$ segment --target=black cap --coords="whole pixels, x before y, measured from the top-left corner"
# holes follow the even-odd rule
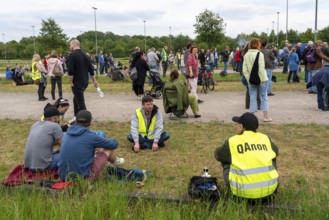
[[[234,116],[232,119],[233,121],[237,123],[242,124],[245,129],[246,130],[250,130],[256,132],[257,129],[259,125],[259,123],[257,118],[254,114],[247,112],[245,113],[239,117],[240,116]]]
[[[53,107],[48,107],[44,109],[44,116],[45,118],[49,118],[55,116],[59,116],[60,114],[57,108]]]
[[[82,110],[78,112],[76,116],[76,122],[79,123],[86,124],[91,122],[92,118],[92,116],[90,112],[86,110]]]

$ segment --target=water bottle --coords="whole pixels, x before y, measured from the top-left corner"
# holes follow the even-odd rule
[[[100,97],[103,98],[104,96],[104,94],[99,86],[98,88],[97,86],[96,90]]]
[[[208,173],[208,169],[206,166],[203,170],[203,173],[202,177],[210,177],[212,176]]]

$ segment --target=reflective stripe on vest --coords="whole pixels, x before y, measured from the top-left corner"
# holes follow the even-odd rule
[[[244,131],[243,135],[235,135],[229,139],[229,144],[232,160],[229,175],[230,187],[233,194],[240,197],[247,198],[262,198],[271,195],[276,190],[278,183],[278,174],[273,164],[272,160],[276,157],[276,153],[272,149],[269,138],[263,134],[250,131]]]
[[[138,120],[139,126],[139,127],[138,131],[140,135],[149,139],[152,140],[154,139],[154,135],[153,132],[155,129],[156,120],[156,116],[155,115],[152,117],[150,125],[148,129],[147,128],[147,122],[145,122],[143,115],[140,109],[136,109],[136,115]]]
[[[32,80],[37,80],[41,78],[41,74],[39,70],[36,68],[35,69],[37,62],[34,61],[32,64],[32,73],[31,77],[32,75]]]

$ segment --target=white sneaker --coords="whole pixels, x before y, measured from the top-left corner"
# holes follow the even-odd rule
[[[119,165],[120,165],[125,163],[125,159],[124,158],[116,157],[115,162],[114,160],[114,164]]]

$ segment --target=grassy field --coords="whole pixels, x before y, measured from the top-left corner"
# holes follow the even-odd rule
[[[118,184],[107,180],[105,174],[93,187],[85,183],[67,192],[49,193],[36,190],[28,191],[19,188],[9,189],[1,187],[0,208],[1,215],[0,219],[24,219],[28,218],[39,219],[49,218],[54,219],[77,219],[89,219],[95,216],[103,219],[213,219],[226,217],[230,219],[260,219],[267,215],[277,219],[327,219],[329,215],[328,171],[329,167],[326,161],[329,153],[325,139],[329,134],[329,126],[323,126],[312,124],[305,126],[294,124],[290,125],[261,125],[259,130],[269,135],[279,148],[278,166],[280,177],[279,192],[275,202],[282,207],[272,210],[253,210],[244,205],[235,204],[229,200],[224,204],[224,198],[212,212],[207,209],[208,204],[173,204],[163,201],[151,201],[139,199],[134,202],[125,197],[123,192],[140,190],[133,184]],[[166,147],[157,152],[143,151],[138,154],[134,154],[131,149],[131,144],[125,139],[130,127],[130,123],[108,122],[95,122],[91,128],[103,130],[110,136],[118,140],[121,148],[116,152],[127,160],[124,167],[131,168],[142,168],[150,171],[151,176],[141,191],[164,194],[186,195],[188,181],[191,176],[200,174],[204,166],[208,166],[210,174],[217,177],[222,191],[225,190],[220,164],[214,159],[213,153],[216,147],[220,146],[226,138],[234,134],[235,130],[234,124],[214,123],[189,123],[176,121],[166,122],[165,127],[171,134],[171,138],[167,143]],[[2,162],[0,166],[0,179],[4,178],[14,166],[23,162],[24,148],[26,139],[33,121],[27,120],[1,120],[2,141],[0,149],[0,157]]]

